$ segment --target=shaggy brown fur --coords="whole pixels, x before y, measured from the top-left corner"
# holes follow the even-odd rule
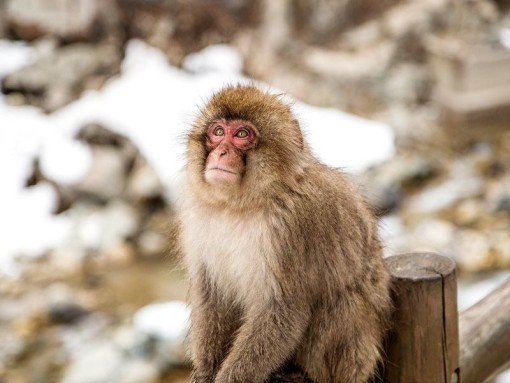
[[[372,376],[380,356],[380,347],[390,309],[389,275],[383,263],[375,219],[345,175],[319,162],[311,153],[289,106],[279,97],[249,86],[231,86],[215,94],[200,114],[189,135],[185,186],[180,206],[181,239],[191,283],[192,327],[190,335],[194,365],[194,381],[198,383],[246,383],[281,382],[352,383],[366,383]],[[242,183],[219,189],[205,181],[204,168],[208,152],[205,142],[207,126],[221,119],[250,121],[259,129],[260,136],[256,147],[245,153]],[[288,360],[297,368],[286,369]]]

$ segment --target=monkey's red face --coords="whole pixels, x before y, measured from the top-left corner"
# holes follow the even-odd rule
[[[246,169],[247,154],[249,150],[255,147],[259,134],[255,126],[247,121],[237,120],[232,121],[222,120],[210,125],[207,130],[207,136],[206,145],[208,152],[205,167],[205,178],[207,182],[213,185],[220,184],[237,184],[241,181]]]

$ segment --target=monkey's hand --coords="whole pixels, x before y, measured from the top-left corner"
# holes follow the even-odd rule
[[[273,300],[273,301],[262,306],[253,308],[249,313],[246,321],[241,327],[230,352],[221,367],[214,382],[219,383],[263,383],[270,375],[274,371],[292,356],[307,326],[310,316],[310,312],[307,306],[300,306],[296,304]]]
[[[216,291],[209,288],[210,284],[206,283],[207,279],[204,270],[199,270],[202,274],[192,282],[190,291],[192,295],[192,305],[190,337],[194,368],[192,380],[193,383],[213,383],[219,367],[226,356],[231,343],[233,342],[233,337],[239,325],[237,318],[239,316],[236,308],[231,306],[227,307],[218,295]]]

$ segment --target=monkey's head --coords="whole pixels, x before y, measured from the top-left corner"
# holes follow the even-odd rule
[[[201,111],[189,135],[186,172],[192,188],[204,202],[227,204],[233,207],[246,207],[257,203],[270,196],[271,190],[287,188],[300,176],[307,153],[299,125],[292,113],[289,105],[282,101],[281,96],[265,92],[253,86],[230,86],[215,94]]]

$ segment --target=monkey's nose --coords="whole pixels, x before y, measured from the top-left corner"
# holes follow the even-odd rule
[[[222,149],[220,152],[220,157],[223,156],[227,154],[227,150],[226,149]]]

